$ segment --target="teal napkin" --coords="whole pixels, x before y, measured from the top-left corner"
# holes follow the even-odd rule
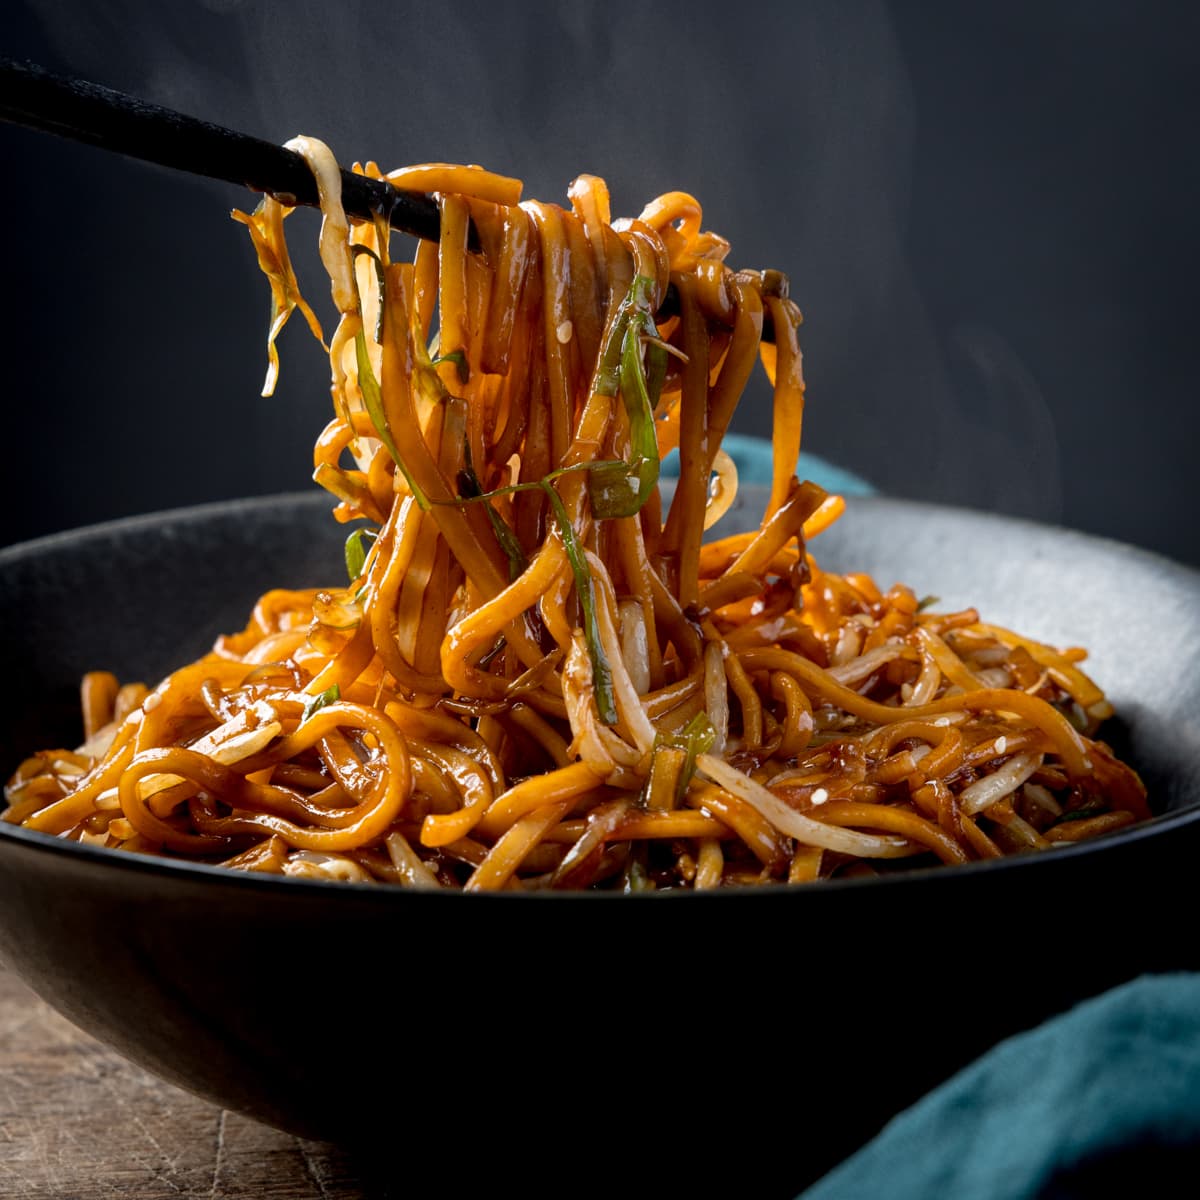
[[[1004,1042],[892,1120],[873,1141],[803,1193],[802,1200],[860,1200],[864,1198],[982,1200],[1196,1194],[1195,1175],[1190,1185],[1170,1173],[1200,1166],[1200,973],[1142,977],[1085,1003],[1066,1014]]]

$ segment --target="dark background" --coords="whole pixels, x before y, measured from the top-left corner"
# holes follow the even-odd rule
[[[705,225],[731,238],[733,265],[781,267],[806,315],[806,448],[864,474],[886,492],[1020,514],[1105,534],[1200,565],[1193,489],[1199,420],[1194,403],[1198,187],[1195,133],[1200,6],[1183,3],[783,3],[335,4],[254,0],[5,0],[0,48],[279,142],[303,131],[326,139],[344,163],[371,156],[387,167],[424,160],[476,161],[527,180],[526,195],[563,202],[572,176],[587,170],[610,180],[616,213],[634,214],[658,192],[681,187],[705,204]],[[4,338],[4,542],[120,515],[213,499],[308,487],[312,441],[328,415],[327,368],[299,322],[284,335],[282,383],[274,399],[260,399],[268,296],[243,230],[225,216],[248,193],[3,126],[1,204],[9,301]],[[734,428],[766,435],[770,409],[764,387],[748,394]],[[315,243],[316,215],[302,212],[288,222],[294,249]],[[307,267],[311,298],[329,315],[325,282]]]

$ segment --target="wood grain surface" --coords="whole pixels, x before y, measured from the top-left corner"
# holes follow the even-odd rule
[[[336,1147],[304,1141],[209,1104],[143,1072],[60,1017],[0,966],[0,1197],[24,1200],[160,1200],[240,1200],[251,1197],[278,1200],[358,1200],[399,1194],[387,1179],[376,1178]]]

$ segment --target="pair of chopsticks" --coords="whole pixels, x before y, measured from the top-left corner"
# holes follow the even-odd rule
[[[273,194],[290,205],[318,206],[318,193],[312,172],[299,153],[88,81],[58,76],[34,64],[0,58],[0,120],[47,132],[146,161]],[[436,240],[440,223],[437,202],[422,193],[408,192],[342,169],[343,205],[349,215],[368,220],[378,215],[387,218],[392,227],[424,239]]]
[[[286,148],[84,80],[58,76],[37,65],[0,57],[0,120],[57,135],[142,160],[272,194],[289,205],[319,206],[317,187],[309,166],[299,154]],[[348,215],[361,219],[386,218],[391,227],[426,240],[437,240],[440,224],[438,203],[426,194],[400,190],[387,183],[341,169],[343,206]],[[678,298],[671,286],[658,313],[660,319],[678,312]],[[770,320],[764,324],[763,340],[774,341]],[[471,249],[479,249],[473,235]]]

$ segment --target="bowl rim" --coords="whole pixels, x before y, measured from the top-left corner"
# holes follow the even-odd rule
[[[633,893],[550,889],[472,893],[450,888],[413,889],[376,883],[316,879],[229,869],[218,864],[89,845],[15,825],[0,818],[0,839],[35,854],[60,855],[85,863],[172,878],[218,879],[231,887],[278,888],[316,895],[330,894],[456,896],[466,903],[525,903],[567,898],[602,903],[662,903],[688,896],[692,899],[824,894],[895,886],[904,882],[985,878],[1011,870],[1046,870],[1055,863],[1105,853],[1200,821],[1200,796],[1194,802],[1115,831],[1082,841],[1057,845],[1050,850],[958,864],[931,864],[860,878],[826,880],[803,886],[780,883],[697,892],[676,888]],[[79,543],[112,536],[124,537],[172,524],[189,524],[299,507],[319,510],[329,499],[323,492],[293,491],[221,500],[112,519],[0,547],[0,569],[43,554],[69,550]],[[1103,551],[1137,556],[1146,566],[1172,573],[1180,585],[1200,591],[1200,569],[1124,542],[1055,524],[961,506],[877,494],[854,497],[852,509],[876,508],[909,510],[915,516],[982,520],[1036,531]],[[767,492],[764,485],[744,485],[741,493]]]
[[[0,567],[48,552],[68,549],[76,543],[106,536],[123,536],[173,523],[186,524],[255,512],[303,506],[318,509],[329,500],[328,493],[308,490],[297,490],[263,495],[230,498],[118,517],[54,532],[0,546]]]
[[[826,894],[849,890],[860,891],[942,879],[951,887],[954,880],[990,877],[1003,872],[1053,869],[1055,863],[1104,854],[1150,838],[1170,835],[1176,828],[1200,822],[1200,801],[1186,807],[1159,814],[1130,826],[1086,840],[1057,845],[1048,850],[958,864],[931,864],[870,876],[824,880],[800,886],[780,882],[756,886],[730,887],[699,892],[683,888],[653,889],[632,893],[598,890],[542,889],[469,892],[459,888],[410,888],[374,882],[324,880],[230,869],[221,865],[180,858],[90,845],[0,821],[0,842],[9,841],[33,853],[60,856],[98,866],[176,879],[218,879],[233,887],[300,889],[314,896],[345,892],[362,896],[424,896],[461,897],[464,903],[525,903],[569,899],[606,903],[664,903],[673,899]]]
[[[79,541],[104,536],[124,536],[171,523],[191,523],[300,506],[320,511],[331,500],[326,492],[307,489],[223,499],[129,515],[75,527],[0,546],[0,567],[43,553],[68,548]],[[916,518],[923,516],[986,522],[1050,536],[1096,550],[1133,556],[1147,565],[1175,574],[1182,585],[1200,589],[1200,567],[1113,537],[1078,529],[1067,525],[963,505],[956,505],[876,492],[868,495],[853,495],[847,500],[846,517],[867,509],[907,510]],[[767,495],[770,488],[766,484],[740,483],[735,505],[745,495]],[[658,485],[666,492],[672,491],[676,480],[664,476]],[[813,543],[819,547],[821,534]]]

